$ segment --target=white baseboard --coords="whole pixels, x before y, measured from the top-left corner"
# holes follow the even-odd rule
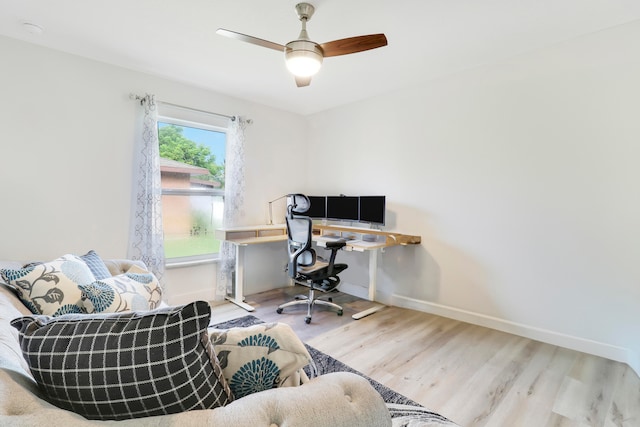
[[[207,289],[193,292],[176,294],[170,293],[167,302],[171,305],[181,305],[191,303],[191,302],[200,300],[205,301],[214,301],[215,297],[214,289]]]
[[[352,284],[344,281],[340,283],[339,288],[340,291],[359,298],[368,299],[368,288],[361,286]]]
[[[630,349],[560,333],[469,311],[430,302],[393,294],[386,303],[396,306],[421,311],[505,332],[554,345],[602,357],[627,364],[640,376],[640,355]]]

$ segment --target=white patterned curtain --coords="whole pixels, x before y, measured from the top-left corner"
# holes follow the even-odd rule
[[[147,94],[139,98],[141,106],[139,110],[137,134],[135,140],[135,158],[133,184],[133,215],[129,238],[128,258],[143,261],[149,269],[158,279],[162,283],[165,265],[163,238],[161,199],[161,182],[158,135],[157,130],[157,108],[154,95]]]
[[[225,163],[225,192],[223,222],[223,228],[238,226],[244,214],[243,208],[244,202],[245,170],[245,159],[244,155],[246,119],[236,116],[230,120],[227,135],[227,145]],[[235,246],[226,241],[221,244],[219,274],[216,291],[216,298],[220,299],[232,292],[235,267]]]

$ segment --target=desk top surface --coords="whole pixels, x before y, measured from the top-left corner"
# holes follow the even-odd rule
[[[239,245],[247,245],[260,244],[264,243],[286,241],[287,237],[286,233],[281,235],[269,236],[252,237],[246,238],[233,239],[227,240],[233,243]]]
[[[370,250],[398,245],[411,245],[421,243],[421,237],[373,229],[355,227],[313,224],[314,233],[313,240],[321,244],[328,241],[334,241],[341,237],[345,239],[347,244],[346,249],[360,251]],[[272,224],[263,225],[232,227],[216,230],[216,234],[219,239],[230,241],[238,245],[247,245],[283,241],[287,241],[286,224]],[[336,232],[362,235],[377,236],[384,238],[384,242],[377,238],[371,241],[350,237],[328,235],[324,232]]]
[[[220,228],[216,231],[229,232],[240,232],[247,231],[249,232],[254,231],[271,230],[275,230],[284,229],[286,232],[286,224],[282,223],[283,224],[267,224],[253,225],[232,227]]]

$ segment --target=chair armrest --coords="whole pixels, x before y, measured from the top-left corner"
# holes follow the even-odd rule
[[[333,276],[334,272],[334,268],[337,252],[346,246],[346,241],[342,240],[332,241],[326,242],[325,248],[331,251],[328,268],[328,274]]]
[[[346,246],[346,241],[340,240],[336,240],[338,241],[329,241],[325,242],[325,247],[332,250],[335,249],[340,249]]]

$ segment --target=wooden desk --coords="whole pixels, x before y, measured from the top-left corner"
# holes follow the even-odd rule
[[[342,250],[361,252],[369,252],[369,270],[368,299],[374,302],[376,297],[377,279],[377,265],[378,253],[385,248],[400,245],[415,245],[421,243],[421,237],[386,231],[353,227],[315,224],[313,228],[313,240],[320,246],[325,246],[327,241],[337,238],[347,239],[347,244]],[[263,225],[238,227],[216,230],[216,238],[233,243],[236,249],[234,295],[225,298],[248,311],[254,311],[253,307],[244,302],[244,252],[243,248],[249,245],[287,240],[287,232],[285,223],[276,225]],[[379,304],[371,308],[351,316],[356,320],[380,310],[383,306]]]

